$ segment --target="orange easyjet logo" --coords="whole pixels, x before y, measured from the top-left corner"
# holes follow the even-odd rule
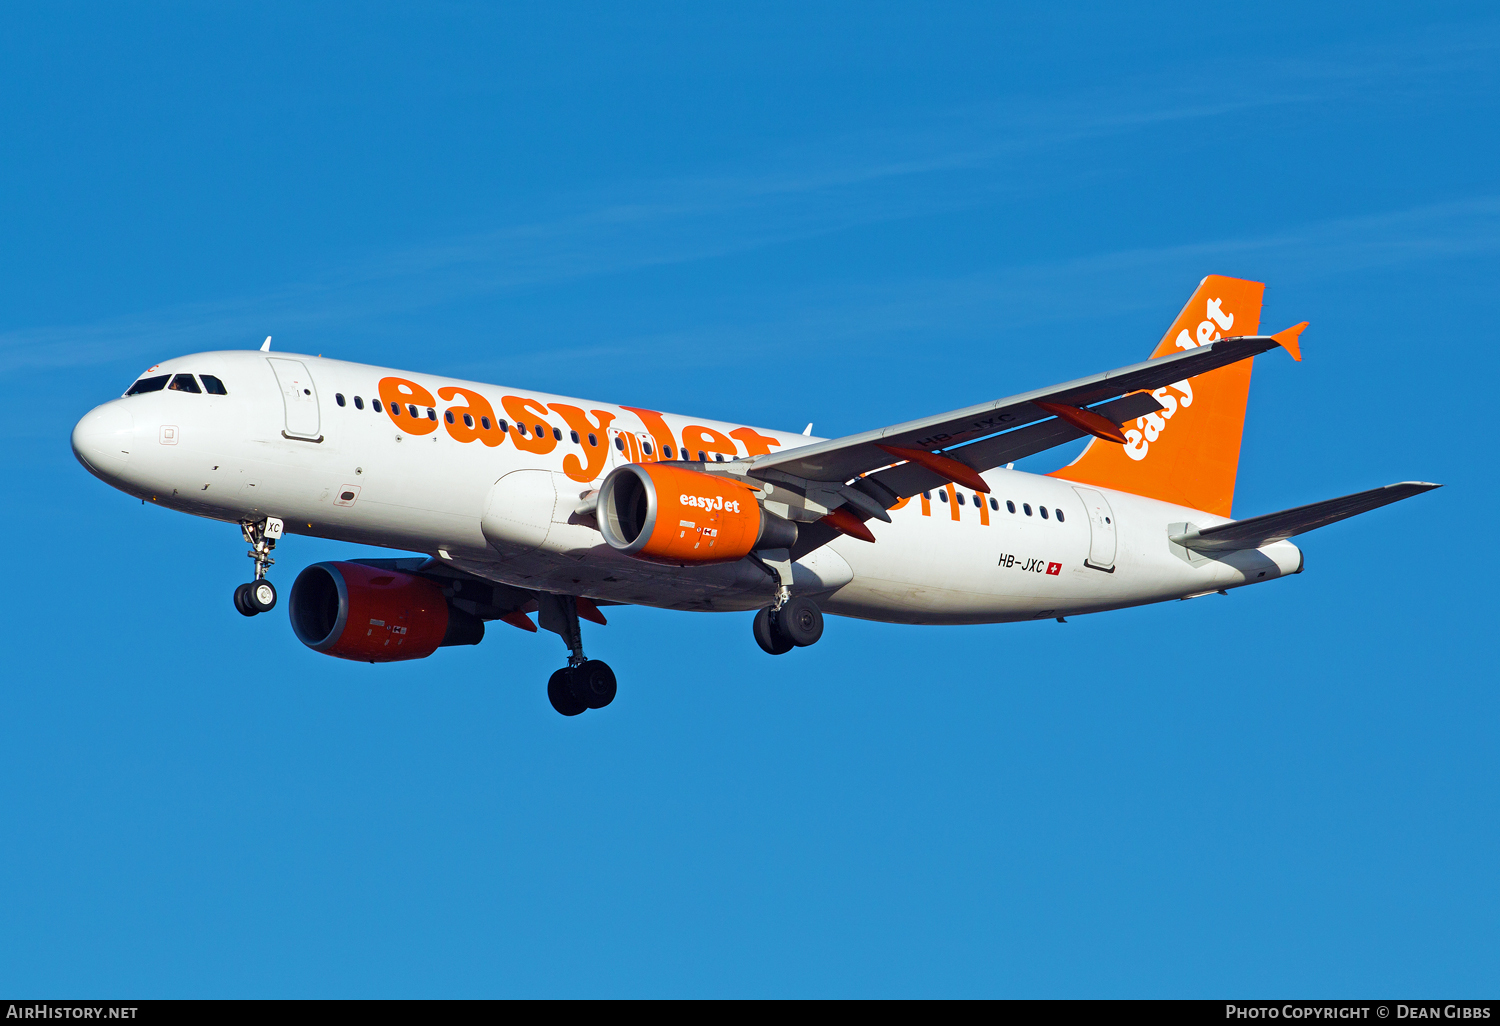
[[[1124,431],[1127,443],[1123,450],[1132,460],[1139,461],[1147,457],[1151,444],[1160,438],[1175,413],[1192,405],[1194,397],[1190,380],[1183,380],[1156,390],[1151,394],[1163,406],[1162,410],[1136,419],[1135,426]],[[1192,310],[1186,310],[1179,321],[1182,325],[1174,340],[1175,347],[1185,351],[1220,339],[1234,324],[1234,314],[1223,310],[1223,298],[1208,298],[1204,304],[1202,319],[1190,333],[1189,326]]]
[[[376,387],[385,413],[398,428],[412,435],[427,435],[443,427],[455,441],[497,447],[509,439],[519,450],[540,455],[551,453],[567,438],[579,448],[563,456],[563,472],[571,479],[585,483],[597,479],[607,462],[611,426],[617,415],[599,408],[589,411],[563,403],[546,404],[532,397],[505,395],[500,398],[500,417],[486,397],[472,389],[450,386],[439,388],[436,399],[431,391],[411,380],[388,375]],[[660,412],[642,408],[620,407],[638,416],[651,444],[626,431],[616,430],[617,448],[632,462],[655,462],[663,459],[712,460],[715,454],[737,458],[741,444],[749,456],[769,453],[781,441],[744,426],[725,433],[705,425],[688,424],[678,441]],[[438,412],[439,401],[450,403],[463,400]],[[557,419],[567,426],[568,434],[552,422]]]

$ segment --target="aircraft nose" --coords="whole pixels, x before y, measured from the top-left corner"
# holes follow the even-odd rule
[[[82,418],[72,432],[71,441],[74,454],[88,469],[101,476],[107,476],[115,471],[124,469],[129,460],[133,441],[134,426],[132,414],[118,400],[97,407]]]

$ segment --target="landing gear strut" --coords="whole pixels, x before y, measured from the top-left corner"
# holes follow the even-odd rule
[[[614,700],[617,690],[617,681],[611,668],[603,661],[587,659],[582,647],[576,596],[543,593],[538,596],[540,627],[558,633],[570,649],[569,665],[553,673],[548,684],[548,697],[556,711],[565,716],[575,716],[589,709],[603,708]]]
[[[765,652],[774,655],[784,654],[793,648],[810,646],[820,640],[823,629],[823,617],[816,603],[805,597],[788,598],[779,608],[774,607],[762,608],[754,618],[753,631],[756,641]]]
[[[277,590],[265,576],[268,568],[275,562],[270,555],[278,540],[282,537],[284,525],[280,518],[268,517],[262,521],[241,523],[242,535],[251,548],[247,555],[255,561],[255,579],[236,588],[234,594],[234,603],[237,610],[246,617],[269,611],[277,604]]]

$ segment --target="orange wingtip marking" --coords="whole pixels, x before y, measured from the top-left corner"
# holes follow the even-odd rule
[[[991,489],[973,469],[951,458],[921,450],[877,444],[878,448],[901,459],[921,465],[947,479],[975,491],[989,493]]]
[[[1302,322],[1271,337],[1288,351],[1297,362],[1301,362],[1299,336],[1307,326],[1309,322]]]
[[[590,621],[603,625],[607,625],[607,621],[593,601],[583,597],[578,597],[576,601],[579,616]]]
[[[1119,427],[1103,416],[1090,410],[1059,404],[1037,401],[1034,405],[1075,426],[1101,439],[1123,445],[1128,441]]]
[[[841,508],[832,511],[820,519],[820,521],[848,536],[871,543],[876,541],[875,537],[864,523],[859,518]]]
[[[502,615],[499,619],[517,628],[535,633],[538,629],[534,622],[524,614],[518,611],[512,611]]]

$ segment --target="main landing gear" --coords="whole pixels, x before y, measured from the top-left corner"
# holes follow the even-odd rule
[[[610,667],[602,661],[588,659],[582,649],[577,597],[543,593],[538,596],[540,627],[559,634],[570,649],[569,665],[553,673],[548,683],[548,697],[556,711],[565,716],[575,716],[589,709],[600,709],[614,701],[617,690],[617,679]]]
[[[810,646],[820,640],[823,630],[823,617],[820,609],[812,600],[805,597],[788,598],[776,606],[761,609],[755,616],[753,627],[754,639],[767,654],[778,655],[788,652],[793,648]]]
[[[265,576],[268,568],[276,562],[269,556],[277,541],[282,537],[284,525],[280,518],[268,517],[262,521],[241,523],[242,534],[252,549],[246,554],[255,561],[255,580],[237,586],[234,593],[234,603],[237,610],[247,617],[270,611],[275,607],[277,600],[277,590]]]

